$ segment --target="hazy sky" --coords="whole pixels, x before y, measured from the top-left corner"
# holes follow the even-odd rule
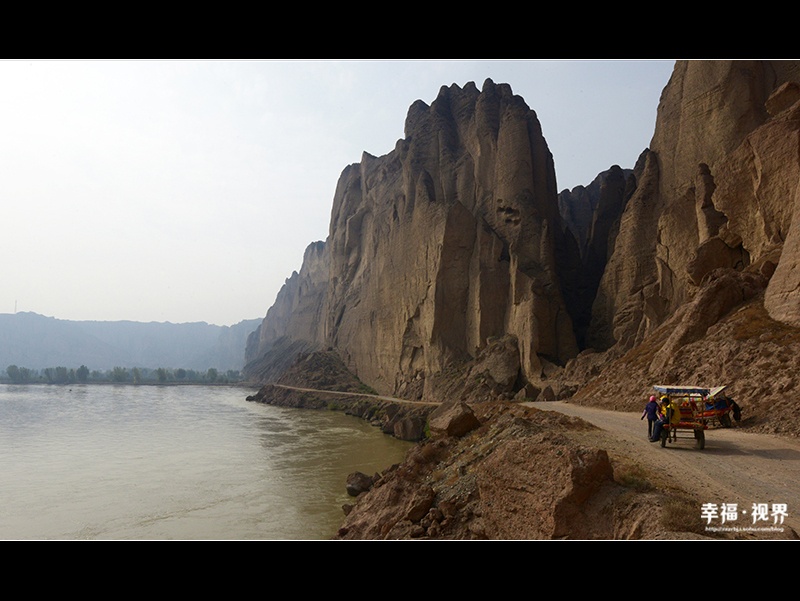
[[[391,152],[402,135],[407,109],[417,98],[431,104],[442,85],[474,83],[480,88],[487,77],[510,86],[537,114],[555,162],[559,190],[590,183],[598,173],[615,164],[631,168],[652,137],[660,94],[671,74],[674,61],[562,61],[516,60],[80,61],[0,61],[0,191],[2,234],[0,241],[0,314],[26,310],[69,320],[204,321],[224,326],[264,315],[287,277],[300,268],[305,246],[327,236],[331,205],[338,177],[346,165],[359,162],[363,151],[379,156]]]

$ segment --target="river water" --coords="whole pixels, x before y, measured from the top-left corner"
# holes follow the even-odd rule
[[[343,520],[342,505],[353,501],[345,492],[345,479],[353,470],[372,474],[400,461],[410,445],[385,435],[362,420],[339,412],[281,408],[245,401],[251,390],[233,387],[100,385],[0,385],[0,539],[119,540],[319,540],[331,538]]]

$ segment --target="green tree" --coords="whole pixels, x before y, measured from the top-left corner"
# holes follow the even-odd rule
[[[55,368],[51,367],[44,370],[44,374],[49,384],[62,384],[70,381],[70,372],[66,367],[60,366]]]
[[[81,365],[75,372],[75,376],[78,382],[85,383],[87,382],[90,372],[90,371],[85,365]]]
[[[214,368],[210,368],[207,370],[206,379],[210,382],[214,382],[217,380],[218,374],[218,370]]]
[[[126,382],[129,378],[129,374],[127,369],[123,367],[114,367],[112,373],[112,380],[115,382]]]
[[[35,378],[36,374],[35,370],[31,370],[25,367],[19,367],[15,365],[11,365],[6,369],[10,379],[14,383],[26,383],[31,381]]]
[[[167,381],[168,377],[168,371],[164,368],[158,368],[157,371],[157,377],[159,382],[163,383]]]

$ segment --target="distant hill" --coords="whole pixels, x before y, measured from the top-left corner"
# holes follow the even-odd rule
[[[115,367],[180,368],[206,371],[212,367],[222,371],[243,369],[247,336],[259,326],[260,319],[246,320],[232,326],[216,326],[203,322],[175,324],[171,323],[119,321],[67,321],[28,312],[12,314],[0,314],[0,371],[10,365],[38,369],[61,366],[75,368],[84,365],[93,370],[107,370]]]

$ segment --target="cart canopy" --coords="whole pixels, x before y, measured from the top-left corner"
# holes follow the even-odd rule
[[[653,388],[661,394],[674,395],[699,396],[704,396],[713,397],[722,392],[727,387],[725,386],[710,387],[691,386],[653,385]]]

